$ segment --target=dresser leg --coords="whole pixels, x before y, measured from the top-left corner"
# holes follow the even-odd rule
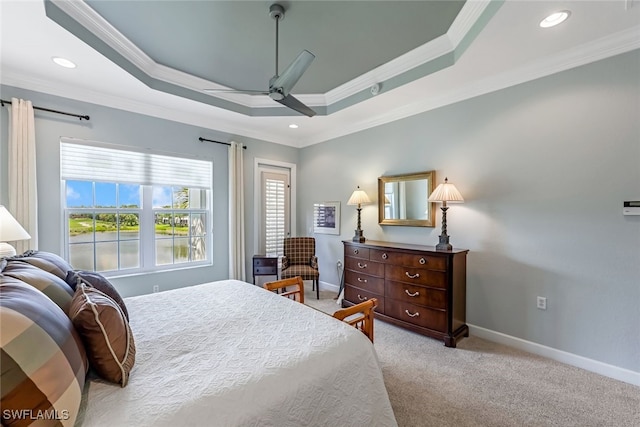
[[[465,324],[459,328],[450,335],[446,335],[444,338],[444,345],[447,347],[456,348],[457,341],[463,337],[469,337],[469,327]]]

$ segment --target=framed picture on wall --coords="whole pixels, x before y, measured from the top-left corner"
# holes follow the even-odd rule
[[[314,233],[323,234],[331,234],[340,235],[340,202],[320,202],[318,203],[314,203],[313,217],[314,229]]]

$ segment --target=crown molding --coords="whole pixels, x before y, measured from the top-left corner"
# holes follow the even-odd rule
[[[382,114],[362,120],[341,128],[333,128],[302,141],[300,147],[312,145],[375,127],[458,102],[513,86],[577,67],[640,48],[640,25],[639,25],[556,54],[539,61],[482,79],[469,82],[465,85],[438,97],[430,97],[387,111]]]
[[[284,137],[280,134],[267,132],[262,129],[255,130],[248,126],[235,125],[225,118],[217,118],[215,114],[197,113],[177,108],[165,107],[154,103],[142,102],[119,96],[114,96],[107,93],[90,90],[73,85],[52,84],[48,79],[25,78],[23,73],[16,70],[3,69],[0,84],[51,95],[73,100],[145,115],[195,126],[231,135],[239,135],[250,138],[298,148],[298,139]]]
[[[475,1],[467,1],[455,19],[447,33],[392,60],[324,94],[295,94],[306,105],[327,107],[369,88],[374,84],[383,82],[421,65],[439,58],[453,51],[462,38],[468,33],[492,0],[479,0]],[[221,85],[157,63],[128,39],[84,1],[48,0],[55,6],[112,49],[119,55],[150,78],[205,94],[203,88],[230,89]],[[206,94],[249,108],[273,108],[273,103],[268,96],[227,93]]]
[[[639,25],[557,54],[542,60],[483,79],[471,81],[465,85],[436,98],[429,97],[386,112],[382,114],[364,119],[339,128],[332,127],[305,139],[284,138],[279,134],[251,130],[250,126],[236,126],[223,119],[216,119],[210,115],[187,113],[180,110],[161,107],[155,104],[135,101],[126,98],[89,90],[70,85],[64,86],[54,85],[48,80],[24,78],[25,74],[15,70],[3,69],[2,84],[76,100],[179,122],[234,135],[240,135],[265,141],[301,148],[323,142],[378,126],[478,96],[553,74],[640,48],[640,25]]]

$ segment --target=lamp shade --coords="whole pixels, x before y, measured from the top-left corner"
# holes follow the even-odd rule
[[[448,179],[446,177],[444,183],[439,184],[436,188],[431,194],[428,198],[429,202],[465,202],[462,196],[453,183],[448,183]]]
[[[30,239],[32,237],[27,232],[9,212],[4,206],[0,205],[0,242],[4,242],[22,240]]]
[[[372,202],[364,191],[359,189],[359,185],[357,188],[352,194],[347,203],[349,205],[353,205],[368,204]]]

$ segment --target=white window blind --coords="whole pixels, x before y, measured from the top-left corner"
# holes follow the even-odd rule
[[[201,160],[157,154],[146,151],[133,151],[107,147],[97,143],[82,142],[61,138],[61,179],[70,180],[135,183],[145,185],[173,185],[194,188],[210,188],[212,183],[212,162]]]
[[[265,232],[266,254],[271,255],[283,255],[282,245],[286,234],[286,220],[285,187],[285,182],[280,179],[272,179],[265,176],[264,185],[265,209]]]

